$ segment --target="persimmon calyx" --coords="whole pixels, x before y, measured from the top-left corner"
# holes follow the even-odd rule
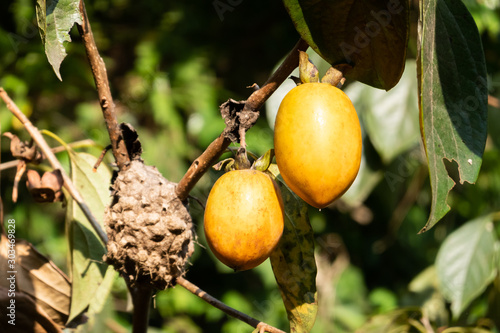
[[[307,53],[303,51],[300,51],[299,60],[299,80],[295,77],[291,77],[297,85],[308,83],[318,83],[316,82],[326,83],[338,88],[339,88],[344,84],[345,80],[344,73],[351,69],[352,66],[345,64],[340,64],[330,67],[320,81],[319,78],[319,72],[317,68],[311,61]]]

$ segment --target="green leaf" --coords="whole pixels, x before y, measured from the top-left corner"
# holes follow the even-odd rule
[[[265,172],[269,167],[275,155],[274,153],[274,149],[269,149],[266,153],[257,159],[251,169],[255,169],[259,171]]]
[[[420,142],[420,135],[418,113],[417,81],[415,76],[416,64],[414,60],[407,60],[405,70],[398,85],[388,92],[382,91],[357,82],[351,84],[344,90],[352,101],[360,117],[371,142],[386,165],[399,155]]]
[[[308,217],[308,206],[290,190],[281,179],[276,178],[282,194],[285,208],[285,226],[283,235],[278,246],[272,253],[270,258],[274,274],[281,293],[290,323],[290,330],[294,333],[303,333],[310,332],[314,324],[317,315],[316,266],[314,256],[314,235]],[[280,174],[276,165],[272,164],[268,170],[276,177]]]
[[[348,64],[353,67],[344,73],[347,78],[360,81],[372,86],[389,90],[397,83],[403,71],[408,37],[408,1],[402,0],[380,1],[358,0],[335,1],[319,0],[282,0],[297,30],[303,39],[319,54],[332,65],[343,64]]]
[[[110,292],[115,273],[112,267],[103,262],[103,256],[106,252],[106,248],[75,201],[69,200],[67,212],[67,226],[70,254],[70,266],[72,277],[72,298],[70,320],[89,307],[90,311],[98,312],[104,304],[104,300]],[[100,224],[104,228],[103,222],[104,210],[110,200],[109,188],[111,177],[111,172],[104,164],[100,165],[96,172],[91,171],[97,159],[93,156],[85,153],[77,153],[70,151],[71,169],[71,179],[80,192],[84,200]]]
[[[487,215],[476,219],[467,223],[456,230],[448,236],[442,245],[437,255],[436,264],[437,275],[439,283],[439,287],[444,297],[451,302],[451,309],[454,317],[457,318],[470,303],[473,300],[484,291],[487,286],[492,282],[495,276],[496,272],[495,260],[496,256],[495,243],[497,240],[494,232],[491,215]]]
[[[45,45],[46,37],[47,24],[46,17],[46,0],[37,0],[36,5],[36,9],[37,23],[42,42]]]
[[[476,181],[480,168],[487,135],[487,86],[485,61],[481,41],[474,21],[461,0],[430,0],[423,2],[421,15],[422,25],[419,49],[420,62],[418,66],[419,91],[422,133],[427,155],[432,191],[432,202],[431,213],[427,222],[421,232],[426,231],[437,223],[450,209],[447,203],[447,195],[455,183],[449,176],[444,163],[444,159],[457,161],[459,168],[460,183],[467,182],[472,183]]]
[[[53,68],[57,77],[62,81],[60,73],[60,66],[67,54],[64,45],[65,42],[71,42],[69,32],[75,23],[82,25],[82,18],[80,14],[79,7],[80,0],[48,0],[46,8],[46,21],[44,25],[41,21],[43,17],[43,7],[42,7],[38,16],[39,10],[37,10],[38,19],[38,25],[46,28],[46,31],[39,30],[41,34],[45,35],[45,38],[42,37],[47,57],[49,62]],[[39,0],[40,4],[37,1],[37,7],[43,5],[43,1]]]

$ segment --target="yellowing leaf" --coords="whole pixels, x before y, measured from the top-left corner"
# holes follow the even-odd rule
[[[280,290],[290,323],[290,330],[294,333],[306,333],[311,331],[317,315],[316,266],[314,255],[314,236],[307,214],[308,206],[289,189],[282,180],[277,179],[282,195],[285,207],[285,226],[283,235],[278,246],[274,251],[270,258],[274,274]],[[275,176],[279,174],[276,164],[272,164],[268,170]]]

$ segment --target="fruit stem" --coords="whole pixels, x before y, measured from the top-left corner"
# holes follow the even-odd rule
[[[235,158],[235,166],[236,170],[240,170],[249,169],[251,165],[250,161],[248,160],[246,148],[240,147],[237,152]]]
[[[241,147],[245,149],[246,151],[246,130],[242,125],[239,129],[239,135],[240,143]]]
[[[342,87],[346,80],[343,74],[343,70],[345,69],[345,66],[341,65],[337,65],[329,68],[322,79],[321,80],[322,83],[327,83],[335,87],[340,88]]]
[[[269,325],[254,318],[249,316],[248,315],[230,307],[224,303],[210,295],[189,281],[182,277],[178,277],[176,280],[177,284],[183,287],[190,292],[195,295],[199,297],[206,302],[222,311],[227,314],[250,325],[251,326],[260,329],[261,332],[278,333],[286,333],[279,329]]]

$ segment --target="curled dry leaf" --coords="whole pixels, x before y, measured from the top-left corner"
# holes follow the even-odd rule
[[[142,146],[138,138],[139,138],[138,134],[134,127],[130,124],[126,123],[121,123],[120,128],[122,135],[124,141],[130,158],[133,159],[139,160],[142,153]]]
[[[36,170],[28,170],[27,175],[28,179],[27,182],[27,186],[35,201],[40,202],[54,202],[61,201],[63,194],[61,190],[63,183],[63,179],[60,170],[55,170],[51,172],[45,172],[41,178]]]
[[[41,327],[46,327],[46,322],[52,321],[61,329],[65,327],[70,308],[71,285],[66,275],[52,262],[40,253],[27,241],[16,239],[14,243],[2,233],[0,245],[0,287],[12,289],[11,282],[15,283],[15,298],[16,304],[23,305],[23,314],[30,314],[31,322],[38,319]],[[76,325],[83,322],[83,315],[72,321]],[[16,307],[16,321],[21,318],[21,309]],[[7,280],[12,274],[16,279]],[[50,328],[48,332],[59,332]],[[14,254],[15,249],[15,260],[10,261]],[[30,332],[33,330],[25,330],[22,332]],[[1,297],[0,302],[6,301]],[[28,297],[32,300],[30,304]],[[2,325],[5,320],[1,320]]]
[[[34,145],[27,142],[23,142],[15,135],[9,132],[2,134],[11,140],[10,145],[10,149],[12,154],[14,158],[15,158],[21,161],[17,166],[12,195],[12,201],[17,203],[18,193],[18,185],[20,180],[26,169],[26,163],[30,163],[39,164],[42,159],[42,154],[38,151]]]
[[[41,307],[36,304],[32,297],[22,292],[15,292],[15,297],[13,294],[9,294],[9,289],[0,285],[0,305],[3,315],[3,309],[6,309],[6,316],[2,315],[2,320],[0,320],[0,332],[19,333],[31,332],[36,333],[46,333],[44,332],[57,333],[62,332],[61,327],[53,321]]]
[[[221,161],[220,161],[212,167],[214,170],[219,171],[223,170],[226,172],[233,170],[234,170],[234,166],[235,160],[232,158],[228,158]]]
[[[259,116],[259,111],[249,110],[245,110],[245,101],[238,101],[230,99],[224,103],[220,107],[220,111],[226,125],[223,134],[226,138],[230,139],[233,142],[238,142],[240,137],[240,129],[247,130],[254,125]]]
[[[7,137],[11,140],[10,149],[12,154],[16,159],[20,159],[30,163],[34,163],[36,164],[40,163],[42,159],[42,155],[36,148],[33,144],[26,142],[21,141],[17,136],[9,132],[2,134]]]

